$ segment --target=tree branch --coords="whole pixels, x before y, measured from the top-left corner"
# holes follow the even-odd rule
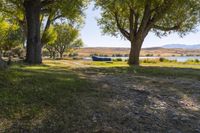
[[[130,40],[130,35],[126,30],[121,27],[118,17],[118,15],[115,11],[115,18],[117,25],[118,29],[119,29],[123,36],[129,40]]]
[[[44,0],[42,1],[41,2],[41,7],[45,7],[46,6],[54,3],[55,2],[57,1],[55,0]]]
[[[155,24],[155,23],[161,19],[163,15],[164,15],[169,11],[172,4],[173,4],[174,0],[164,0],[163,4],[162,4],[154,9],[152,11],[151,9],[151,14],[153,14],[155,15],[151,16],[150,20],[146,29],[146,32],[150,31],[152,27],[153,28]]]
[[[152,18],[151,23],[155,24],[156,22],[162,18],[162,16],[166,14],[169,9],[170,11],[170,6],[173,4],[174,0],[164,0],[163,4],[158,8],[155,8],[158,10],[155,10],[155,14]]]
[[[138,31],[138,25],[139,15],[137,13],[135,16],[134,29],[134,33],[135,37]]]
[[[54,17],[52,21],[54,21],[58,19],[63,17],[63,15],[57,15],[59,16]]]

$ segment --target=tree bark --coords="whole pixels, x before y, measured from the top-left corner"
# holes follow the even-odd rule
[[[30,64],[41,64],[42,62],[42,51],[40,33],[40,20],[41,4],[40,0],[25,0],[24,4],[26,16],[27,24],[27,47],[26,45],[27,50],[26,55],[26,59],[25,61]]]
[[[140,38],[138,39],[132,40],[131,43],[131,50],[130,51],[128,64],[131,65],[135,66],[139,66],[140,62],[139,57],[140,57],[140,53],[143,42],[144,39]]]

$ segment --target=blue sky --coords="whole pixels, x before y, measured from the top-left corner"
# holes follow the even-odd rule
[[[93,10],[93,5],[90,5],[86,12],[86,17],[85,24],[82,30],[81,31],[81,36],[84,42],[86,48],[87,47],[130,47],[130,45],[129,41],[122,40],[121,38],[111,37],[107,35],[102,35],[101,30],[98,26],[97,23],[96,18],[99,18],[100,16],[100,11],[96,10]],[[172,34],[166,37],[159,38],[157,37],[152,33],[150,33],[147,37],[144,42],[143,47],[152,47],[161,46],[167,44],[185,44],[189,45],[196,44],[200,44],[200,31],[200,27],[198,27],[199,31],[195,32],[196,33],[191,33],[187,35],[182,38],[180,37],[176,34]]]

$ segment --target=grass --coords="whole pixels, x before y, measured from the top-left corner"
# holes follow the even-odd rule
[[[105,107],[101,103],[103,97],[108,96],[107,92],[100,91],[96,89],[99,85],[92,82],[80,73],[84,71],[95,71],[96,74],[104,73],[105,74],[117,74],[121,73],[139,75],[158,76],[167,77],[165,76],[175,77],[192,78],[200,80],[200,65],[194,64],[187,64],[173,62],[169,63],[168,62],[156,63],[142,63],[142,67],[130,67],[124,62],[79,62],[83,65],[87,65],[90,67],[75,70],[72,66],[64,64],[68,61],[54,61],[46,60],[43,65],[30,66],[22,64],[16,64],[5,70],[0,70],[0,132],[39,132],[37,131],[46,132],[78,132],[83,130],[86,132],[92,132],[96,124],[91,122],[93,118],[92,114],[96,108]]]
[[[130,66],[126,63],[128,62],[92,62],[88,63],[89,65],[94,66],[101,68],[107,72],[107,73],[112,72],[112,68],[115,71],[116,69],[116,73],[122,72],[127,73],[142,74],[156,76],[168,76],[183,77],[187,77],[193,78],[200,79],[200,64],[193,63],[193,65],[190,61],[190,63],[182,63],[173,61],[167,62],[162,62],[155,61],[151,62],[147,62],[149,63],[143,62],[142,62],[140,67],[128,67]],[[105,68],[111,68],[106,70]]]
[[[57,132],[62,131],[61,127],[66,129],[74,125],[69,124],[66,126],[63,124],[70,119],[71,122],[83,119],[89,115],[84,111],[86,107],[79,99],[82,96],[92,95],[96,93],[96,92],[91,91],[90,83],[85,79],[80,77],[69,69],[64,66],[60,64],[49,63],[48,65],[34,66],[19,65],[15,65],[8,69],[0,72],[0,132],[20,132],[20,130],[31,132],[39,128],[46,131]],[[82,118],[76,117],[76,119],[70,115],[80,116],[84,117]],[[50,125],[47,123],[51,123]]]

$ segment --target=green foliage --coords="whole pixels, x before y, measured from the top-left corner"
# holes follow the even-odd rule
[[[59,53],[61,58],[62,58],[64,52],[72,52],[72,50],[83,46],[83,42],[82,41],[79,37],[79,31],[73,27],[69,25],[65,24],[56,24],[54,27],[54,32],[52,31],[51,33],[49,30],[49,36],[46,37],[48,38],[54,36],[56,33],[56,39],[53,41],[49,41],[54,43],[47,43],[47,45],[45,46],[49,51],[50,53],[54,52],[56,53],[54,54]],[[50,39],[45,39],[48,40]]]
[[[117,59],[113,59],[112,61],[117,62],[123,61],[123,59],[121,58],[115,58]]]
[[[1,26],[0,33],[0,38],[1,40],[0,45],[0,49],[3,50],[8,51],[17,46],[23,43],[22,36],[22,34],[19,27],[16,25],[7,21],[3,20],[0,23],[0,28]]]
[[[153,59],[144,59],[139,62],[144,63],[148,63],[155,64],[159,62],[159,60]]]
[[[166,58],[162,58],[162,57],[158,60],[161,62],[167,61],[166,60]]]
[[[199,14],[200,10],[200,0],[111,0],[107,1],[103,0],[95,0],[96,4],[96,7],[101,9],[101,18],[97,20],[99,25],[102,30],[103,34],[107,34],[112,36],[119,37],[120,36],[131,42],[131,50],[130,55],[134,55],[136,57],[130,56],[128,63],[131,65],[139,65],[139,57],[142,45],[146,37],[150,32],[154,32],[157,36],[161,37],[162,36],[167,35],[173,32],[178,32],[182,36],[189,32],[194,31],[199,22],[200,18]]]
[[[190,59],[186,61],[185,64],[200,64],[200,60],[196,59]]]
[[[41,10],[41,28],[43,32],[42,37],[42,43],[52,43],[55,39],[55,35],[50,25],[61,21],[66,23],[70,23],[71,25],[75,25],[78,27],[82,25],[83,24],[84,12],[89,2],[89,0],[77,0],[73,1],[69,0],[55,0],[57,1],[51,0],[40,0]],[[0,0],[0,12],[3,17],[17,24],[20,28],[20,29],[23,33],[23,37],[24,41],[26,40],[27,32],[27,25],[25,15],[25,10],[24,5],[25,1],[23,0]],[[47,23],[48,19],[50,23]],[[60,21],[57,20],[59,19]]]
[[[57,32],[56,32],[54,27],[53,26],[49,26],[51,27],[43,34],[43,43],[49,45],[53,45],[51,44],[55,43],[56,40],[58,35],[57,36]]]
[[[158,36],[165,35],[172,32],[172,31],[176,31],[180,33],[180,35],[186,34],[188,32],[194,30],[196,25],[199,21],[199,14],[198,14],[200,7],[200,0],[168,0],[170,1],[164,0],[148,0],[150,1],[142,0],[112,0],[108,1],[100,0],[96,0],[96,7],[98,7],[102,10],[101,17],[98,21],[98,23],[105,34],[109,34],[115,36],[121,35],[125,38],[124,33],[121,33],[121,29],[125,30],[129,33],[131,33],[130,28],[131,25],[135,26],[134,29],[137,32],[142,28],[144,19],[152,23],[149,28],[157,34]],[[145,11],[150,14],[150,19],[144,17]],[[134,21],[131,24],[130,19],[130,15],[132,15]],[[146,9],[147,4],[149,4],[149,10]],[[130,14],[130,10],[132,10],[133,14]],[[117,23],[118,20],[118,25]]]
[[[170,60],[162,57],[158,59],[151,58],[153,59],[147,59],[149,58],[141,60],[141,63],[147,63],[145,64],[151,63],[152,64],[165,63],[177,63],[177,60]]]
[[[0,28],[1,26],[0,31],[0,41],[1,39],[0,44],[0,48],[4,43],[4,41],[6,37],[7,32],[9,28],[9,24],[5,21],[2,19],[0,19]]]
[[[47,5],[45,8],[49,9],[49,12],[45,15],[51,15],[51,16],[55,22],[56,19],[65,19],[72,24],[76,23],[77,24],[81,24],[83,22],[84,12],[83,12],[86,8],[88,4],[89,0],[73,0],[75,1],[67,0],[58,0],[56,1],[55,1],[51,4]]]
[[[153,57],[155,55],[151,54],[147,54],[144,56],[149,57]]]

